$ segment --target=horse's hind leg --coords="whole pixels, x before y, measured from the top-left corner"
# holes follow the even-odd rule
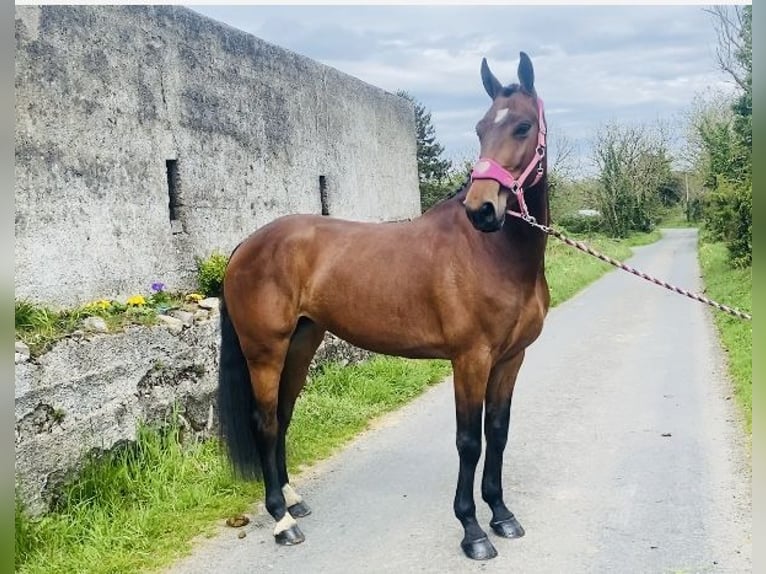
[[[277,462],[280,486],[290,513],[294,517],[304,517],[312,511],[290,484],[287,470],[286,455],[286,437],[288,428],[291,421],[295,403],[298,396],[305,384],[310,363],[324,336],[324,330],[307,318],[301,318],[291,339],[280,381],[278,407],[279,433],[277,447]]]
[[[491,527],[496,534],[508,538],[516,538],[524,535],[524,530],[503,500],[502,477],[503,454],[507,441],[510,418],[511,401],[516,379],[524,357],[523,351],[510,359],[495,366],[490,375],[487,391],[484,428],[487,445],[482,483],[482,498],[489,505],[492,512]]]
[[[266,509],[276,521],[274,532],[276,542],[286,545],[300,544],[305,539],[295,520],[287,509],[286,501],[281,488],[277,459],[277,447],[279,436],[279,422],[277,413],[279,394],[279,386],[284,356],[288,341],[275,345],[275,349],[281,349],[282,353],[270,354],[255,359],[248,359],[248,366],[255,399],[254,425],[256,445],[260,458],[264,484]]]

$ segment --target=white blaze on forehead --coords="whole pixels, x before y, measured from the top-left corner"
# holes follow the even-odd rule
[[[282,486],[282,492],[285,499],[286,505],[289,507],[299,503],[303,500],[301,496],[293,489],[289,483]]]
[[[275,536],[287,530],[296,525],[297,525],[297,521],[292,517],[289,511],[285,513],[282,519],[277,522],[274,529],[274,536]]]
[[[500,123],[507,115],[510,109],[506,108],[502,108],[497,111],[494,121],[495,125],[496,124]]]

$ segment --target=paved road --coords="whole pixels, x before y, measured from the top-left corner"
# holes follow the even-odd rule
[[[450,382],[439,385],[402,410],[386,418],[340,453],[295,481],[315,513],[299,522],[308,540],[298,547],[282,548],[272,543],[272,521],[257,513],[243,540],[231,529],[224,529],[219,537],[201,542],[193,556],[173,566],[171,574],[277,572],[408,572],[633,573],[750,572],[750,480],[747,451],[710,318],[710,309],[616,270],[550,313],[542,336],[529,351],[516,389],[505,469],[506,500],[528,532],[522,539],[506,540],[490,535],[500,554],[491,562],[477,563],[464,558],[459,547],[461,530],[451,511],[458,458],[454,446],[454,414]],[[631,262],[642,269],[692,289],[700,289],[695,230],[667,230],[659,243],[639,249]],[[491,515],[476,492],[479,520],[486,525]]]

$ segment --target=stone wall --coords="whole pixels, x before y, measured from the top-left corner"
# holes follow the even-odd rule
[[[15,297],[39,302],[69,305],[103,297],[117,298],[146,290],[152,281],[161,280],[172,289],[193,287],[194,258],[217,250],[227,253],[251,231],[279,216],[302,211],[362,220],[400,220],[419,214],[414,114],[411,103],[338,71],[182,8],[171,6],[16,6],[15,7],[15,171]]]
[[[174,323],[149,327],[132,327],[115,334],[76,334],[58,343],[49,351],[38,357],[17,356],[15,375],[15,439],[17,492],[33,514],[44,511],[56,489],[66,477],[75,472],[90,453],[107,451],[117,445],[134,440],[139,422],[163,423],[176,407],[187,430],[204,438],[217,430],[217,415],[215,410],[220,334],[217,312],[212,310],[213,315],[178,329]],[[371,355],[328,334],[315,355],[314,366],[327,361],[354,363]]]

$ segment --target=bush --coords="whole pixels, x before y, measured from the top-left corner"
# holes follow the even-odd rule
[[[558,222],[559,225],[563,227],[568,231],[572,233],[593,233],[602,230],[604,226],[604,224],[602,216],[589,216],[573,213],[562,217]]]
[[[215,252],[206,259],[197,259],[197,281],[199,291],[208,297],[216,297],[221,295],[222,291],[223,281],[228,261],[228,257],[220,253]]]
[[[713,241],[724,240],[729,251],[731,261],[734,266],[748,266],[752,260],[752,183],[744,184],[729,182],[720,177],[713,192],[708,196],[703,214],[707,230]]]

